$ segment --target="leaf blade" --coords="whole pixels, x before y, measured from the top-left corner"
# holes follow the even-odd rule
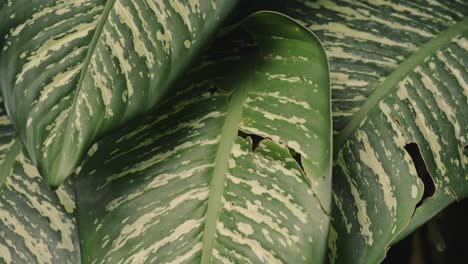
[[[463,38],[457,42],[464,43],[463,39],[467,10],[466,3],[440,1],[409,3],[398,1],[281,1],[276,9],[300,20],[320,36],[330,58],[331,77],[335,138],[333,218],[329,244],[331,262],[347,263],[351,259],[356,262],[379,262],[390,245],[403,237],[455,200],[466,196],[467,183],[461,179],[466,175],[465,125],[463,114],[466,110],[466,48],[451,42],[459,35]],[[414,142],[419,146],[423,162],[416,167],[427,166],[436,187],[436,193],[423,201],[421,206],[415,208],[422,197],[424,188],[413,160],[404,145]],[[407,88],[413,101],[405,100],[406,105],[389,99],[395,96],[403,79],[418,79]],[[438,167],[447,169],[444,174]],[[446,61],[441,63],[440,55]],[[432,60],[432,66],[425,60]],[[419,66],[422,70],[414,72]]]
[[[117,259],[132,262],[156,261],[160,262],[181,261],[209,262],[225,260],[247,262],[271,261],[275,262],[300,261],[322,258],[325,254],[328,218],[308,182],[320,182],[319,178],[324,176],[329,184],[330,177],[319,169],[304,172],[292,157],[287,145],[289,140],[284,128],[274,134],[262,135],[268,138],[261,141],[254,152],[251,137],[236,136],[238,127],[252,133],[253,128],[270,133],[261,126],[274,123],[266,117],[259,118],[246,109],[257,109],[259,104],[247,98],[259,98],[263,88],[284,95],[297,95],[296,102],[283,101],[282,97],[268,100],[274,104],[287,104],[292,115],[304,111],[301,102],[315,95],[308,81],[303,79],[303,74],[317,83],[324,100],[328,100],[328,70],[325,56],[320,44],[311,33],[284,17],[270,13],[259,13],[244,27],[257,33],[253,42],[251,33],[236,33],[237,38],[222,42],[212,52],[215,59],[210,58],[191,74],[195,80],[173,96],[179,99],[167,100],[162,116],[155,115],[107,139],[83,167],[78,186],[79,199],[78,208],[80,223],[80,231],[87,242],[81,247],[88,260],[111,261]],[[282,64],[270,59],[278,54],[286,58],[295,57],[299,53],[309,58],[309,63],[322,70],[314,73],[309,66],[303,73],[286,73],[292,75],[278,76],[295,82],[264,78],[273,70],[267,65]],[[315,120],[328,124],[324,131],[330,131],[330,115],[329,104],[315,105],[311,103],[306,122],[295,126],[296,135]],[[299,49],[283,48],[278,44],[270,46],[262,43],[262,37],[294,38],[303,39],[305,34],[306,40],[298,43],[308,48]],[[303,160],[315,161],[307,144],[297,135],[296,140],[304,144],[292,147],[304,153]],[[317,138],[330,150],[330,133]],[[266,217],[257,223],[250,207],[257,207],[257,213]],[[137,236],[142,233],[153,234],[153,240],[141,240]],[[321,111],[323,119],[316,118],[315,107]],[[238,120],[240,109],[242,114],[238,124],[227,122],[232,119]],[[245,100],[242,95],[236,88],[247,90]],[[239,172],[233,165],[246,163]],[[279,155],[267,154],[274,148]],[[230,130],[228,139],[222,128]],[[139,214],[128,213],[138,207]],[[277,238],[285,244],[271,243]],[[237,71],[248,72],[247,76],[239,75]],[[250,237],[258,231],[261,238]],[[277,124],[289,123],[281,118]],[[260,199],[264,206],[252,202]],[[273,28],[282,29],[273,35]],[[255,42],[262,48],[259,54]],[[275,109],[270,106],[268,110],[273,114]],[[256,72],[248,71],[255,65]],[[96,250],[95,244],[104,246]],[[213,164],[220,160],[225,164]],[[235,236],[234,243],[228,238]],[[276,23],[268,24],[271,18]],[[133,252],[124,256],[122,252]],[[106,158],[106,153],[113,154]],[[269,83],[269,87],[261,88]]]
[[[56,186],[76,169],[88,149],[99,137],[135,117],[144,113],[153,107],[208,40],[210,35],[228,13],[236,1],[221,1],[201,0],[183,4],[177,1],[160,2],[144,1],[111,0],[106,2],[86,1],[53,1],[43,5],[38,3],[25,10],[21,1],[3,7],[3,11],[10,19],[1,30],[6,32],[6,40],[0,55],[1,72],[4,77],[1,87],[9,114],[33,160],[50,185]]]
[[[16,136],[15,132],[2,108],[0,108],[0,120],[5,121],[0,123],[0,260],[6,263],[24,262],[33,263],[59,262],[66,263],[80,263],[80,253],[76,227],[73,215],[74,205],[74,193],[69,181],[53,193],[42,181],[37,171],[28,159],[24,156],[22,144]]]
[[[466,19],[454,27],[464,29],[453,34],[449,40],[437,50],[433,50],[402,79],[394,83],[393,90],[370,109],[365,118],[349,135],[338,152],[338,157],[346,157],[336,161],[335,177],[350,177],[354,180],[347,182],[349,187],[339,186],[334,190],[342,200],[346,200],[345,188],[357,188],[362,198],[355,196],[356,204],[362,203],[370,210],[354,212],[349,207],[345,214],[352,219],[356,214],[369,215],[364,219],[357,218],[361,231],[364,248],[371,248],[370,252],[362,256],[362,261],[381,261],[384,257],[383,253],[395,239],[400,239],[433,216],[447,205],[459,198],[466,197],[468,185],[464,176],[466,158],[463,154],[463,148],[467,140],[462,136],[467,127],[462,114],[466,106],[465,84],[456,81],[466,79],[462,64],[453,64],[453,60],[464,61],[467,55],[466,47],[456,47],[458,42],[466,38]],[[414,162],[404,147],[414,141],[418,146],[436,189],[434,195],[423,202],[421,206],[416,208],[416,204],[421,200],[424,187],[415,168]],[[372,195],[364,194],[363,190],[370,189],[383,190]],[[380,246],[372,238],[372,234],[379,234]],[[342,224],[336,224],[340,227],[338,233],[347,233]],[[390,214],[383,218],[384,213],[383,206],[387,207]],[[373,183],[374,176],[381,179],[380,183]],[[395,219],[395,223],[389,223],[384,219]],[[357,162],[362,168],[350,165]],[[364,172],[366,167],[374,172]],[[343,242],[343,247],[348,247],[347,242]],[[452,56],[449,63],[448,56]],[[353,174],[361,177],[352,177]],[[384,131],[386,128],[390,133]]]

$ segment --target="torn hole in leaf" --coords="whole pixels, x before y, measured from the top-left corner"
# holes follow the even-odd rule
[[[302,157],[300,153],[291,148],[287,146],[288,149],[291,156],[297,163],[301,169],[301,170],[305,175],[305,171],[302,162]]]
[[[244,139],[247,139],[252,142],[252,152],[265,158],[275,162],[281,162],[283,167],[291,171],[295,170],[299,173],[304,182],[308,184],[323,213],[329,217],[330,217],[330,213],[324,207],[321,200],[312,187],[312,182],[308,177],[306,171],[303,166],[302,159],[302,155],[298,152],[292,148],[288,147],[285,143],[273,140],[267,136],[265,137],[254,134],[247,133],[238,129],[238,136]]]
[[[264,145],[262,147],[262,151],[263,156],[267,158],[284,162],[287,167],[291,166],[298,170],[303,176],[306,181],[311,184],[309,179],[307,177],[302,162],[302,158],[301,154],[288,146],[282,142],[276,142],[270,138],[244,132],[245,131],[238,130],[238,136],[245,139],[249,138],[252,142],[252,152],[257,153],[257,149],[263,140],[263,142],[269,141],[273,142],[285,151],[285,153],[289,153],[288,157],[280,155],[275,155],[274,151],[273,149],[267,150],[269,148]],[[267,155],[265,155],[264,151],[271,152]]]
[[[420,206],[424,201],[426,199],[433,196],[435,192],[435,185],[433,180],[428,170],[419,148],[416,143],[409,143],[405,145],[405,149],[411,157],[415,167],[418,176],[423,183],[424,187],[424,191],[422,199],[417,203],[416,208]]]
[[[252,141],[252,151],[255,152],[259,145],[262,141],[267,139],[273,141],[272,139],[254,134],[250,134],[239,130],[237,135],[245,139],[249,137]],[[291,157],[292,158],[296,161],[298,165],[301,169],[301,172],[305,174],[304,169],[302,165],[302,161],[301,154],[297,152],[293,149],[289,147],[285,144],[281,142],[275,142],[277,144],[282,146],[285,149],[287,149]]]
[[[255,151],[258,147],[260,142],[267,138],[257,135],[253,134],[249,134],[244,132],[240,130],[238,130],[238,136],[243,138],[245,139],[249,137],[252,141],[252,151],[255,152]]]

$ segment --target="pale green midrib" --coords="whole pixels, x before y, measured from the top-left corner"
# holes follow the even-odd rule
[[[100,17],[100,20],[97,25],[89,46],[87,52],[83,66],[81,70],[80,77],[77,84],[77,89],[75,93],[71,107],[72,108],[76,105],[82,85],[84,79],[91,60],[91,58],[95,51],[95,48],[101,35],[105,25],[107,23],[108,17],[116,1],[117,0],[108,0]],[[55,182],[59,172],[62,164],[67,163],[62,161],[64,151],[61,151],[52,164],[51,170],[53,170],[55,162],[59,161],[59,168],[56,173],[53,173],[54,179],[49,179],[48,182]],[[65,137],[68,137],[71,124],[75,117],[75,112],[71,111],[66,122],[66,127],[64,133]],[[63,181],[63,179],[60,180]]]
[[[218,147],[215,160],[215,164],[210,185],[210,191],[206,216],[205,227],[203,234],[201,260],[201,264],[207,264],[211,263],[212,251],[213,251],[215,235],[217,230],[216,226],[222,205],[222,196],[224,192],[224,188],[228,170],[228,165],[232,147],[238,132],[238,127],[241,120],[243,104],[247,95],[247,89],[246,85],[243,85],[233,92],[231,99],[228,106],[228,110],[220,136],[220,143]]]
[[[346,126],[338,135],[334,145],[334,153],[336,155],[346,142],[353,132],[357,129],[364,118],[377,106],[379,102],[396,88],[396,84],[402,80],[417,66],[425,61],[423,60],[441,48],[450,43],[455,36],[468,29],[468,17],[465,17],[464,19],[440,33],[434,38],[425,44],[418,50],[404,61],[381,83],[376,84],[373,92],[367,99],[358,111],[353,116]]]
[[[2,192],[3,186],[9,174],[10,173],[17,156],[20,152],[21,151],[23,146],[21,142],[18,137],[15,137],[12,144],[7,150],[3,163],[0,164],[0,193]]]

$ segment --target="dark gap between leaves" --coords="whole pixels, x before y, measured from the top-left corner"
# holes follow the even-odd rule
[[[405,149],[411,157],[412,160],[415,166],[416,171],[418,176],[422,181],[424,185],[424,191],[422,199],[417,203],[416,208],[417,208],[423,203],[426,198],[432,197],[435,192],[435,185],[431,176],[427,169],[427,167],[424,161],[419,148],[416,143],[409,143],[405,145]]]

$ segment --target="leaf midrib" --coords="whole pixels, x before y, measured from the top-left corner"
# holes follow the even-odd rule
[[[225,183],[228,171],[229,157],[230,159],[232,146],[237,136],[238,128],[242,116],[243,104],[247,95],[247,85],[243,85],[232,93],[231,99],[228,105],[228,110],[220,136],[220,143],[217,150],[215,160],[215,164],[212,175],[209,191],[209,195],[207,211],[206,215],[205,228],[203,232],[202,250],[201,257],[201,264],[206,264],[211,263],[212,252],[214,245],[215,235],[217,231],[217,223],[222,204],[222,196],[224,192]]]
[[[355,130],[359,127],[361,123],[368,115],[377,106],[379,102],[397,88],[396,84],[402,80],[417,66],[424,62],[427,57],[436,52],[441,48],[450,43],[455,36],[468,29],[468,17],[465,18],[440,33],[431,40],[422,46],[418,50],[405,60],[388,76],[381,82],[374,85],[373,92],[362,105],[359,110],[355,113],[351,119],[341,132],[337,135],[334,145],[334,155],[336,155],[350,137]]]
[[[80,73],[80,77],[77,84],[74,97],[73,102],[70,108],[74,108],[77,102],[82,86],[83,81],[85,77],[92,57],[94,53],[99,39],[103,31],[104,27],[107,22],[109,15],[115,4],[116,0],[108,0],[105,5],[102,14],[101,12],[100,20],[97,25],[90,43],[88,47],[87,53]],[[75,119],[75,112],[71,111],[67,119],[64,134],[66,138],[68,134],[69,136],[69,132],[72,122],[70,121]],[[62,160],[58,160],[59,164],[59,171],[60,171],[61,164],[65,163]],[[62,151],[59,155],[63,160]],[[56,172],[54,175],[56,178],[58,175]],[[52,164],[52,170],[54,165]]]

